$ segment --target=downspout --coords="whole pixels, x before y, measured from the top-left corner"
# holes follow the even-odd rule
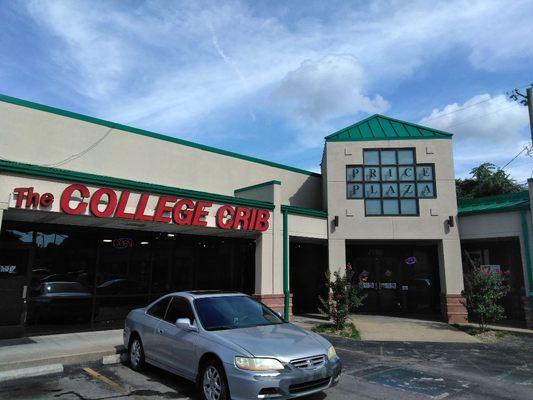
[[[521,216],[522,234],[524,242],[524,250],[526,261],[527,273],[529,280],[529,295],[530,299],[533,305],[533,267],[531,259],[531,253],[529,237],[529,233],[526,210],[521,210],[520,213]]]
[[[289,244],[288,221],[288,210],[284,209],[286,210],[282,210],[283,214],[283,277],[284,299],[284,319],[288,321],[290,317],[289,313],[290,309],[290,296],[289,273]]]

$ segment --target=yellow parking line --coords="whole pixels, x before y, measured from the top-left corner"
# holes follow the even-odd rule
[[[105,376],[97,372],[90,368],[86,367],[82,369],[89,375],[112,387],[116,389],[117,390],[124,391],[125,389],[117,383],[113,381]]]

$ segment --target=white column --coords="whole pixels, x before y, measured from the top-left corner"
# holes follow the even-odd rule
[[[346,263],[346,243],[345,239],[333,239],[329,238],[328,241],[328,262],[329,270],[332,275],[334,271],[339,271],[344,274]]]
[[[441,291],[442,294],[460,294],[464,288],[462,262],[460,241],[455,239],[444,239],[439,242],[438,248],[439,268]]]

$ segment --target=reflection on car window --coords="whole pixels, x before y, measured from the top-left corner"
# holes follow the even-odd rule
[[[240,328],[263,325],[281,324],[285,322],[280,317],[258,301],[246,296],[222,296],[220,297],[209,297],[196,299],[194,302],[199,318],[203,326],[207,330],[215,330]]]
[[[85,287],[81,284],[77,282],[50,282],[48,283],[42,283],[42,289],[43,293],[76,293],[74,292],[83,293],[89,293]]]
[[[173,324],[175,323],[177,319],[182,318],[187,318],[193,323],[194,319],[190,306],[188,301],[182,298],[176,297],[172,297],[172,300],[165,316],[165,320]]]
[[[159,301],[155,304],[148,310],[148,314],[160,319],[163,319],[164,316],[169,302],[171,298],[170,297],[166,297]]]

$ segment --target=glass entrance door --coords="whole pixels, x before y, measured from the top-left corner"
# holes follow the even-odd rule
[[[351,244],[347,245],[347,261],[351,263],[355,272],[353,284],[361,282],[366,296],[361,311],[382,314],[429,315],[439,314],[440,302],[439,298],[440,292],[437,251],[436,245],[407,244],[385,244],[367,245]]]
[[[31,245],[27,245],[22,243],[0,243],[0,338],[22,336],[24,332],[24,327],[26,308],[26,298],[28,289],[27,282],[27,274]]]

